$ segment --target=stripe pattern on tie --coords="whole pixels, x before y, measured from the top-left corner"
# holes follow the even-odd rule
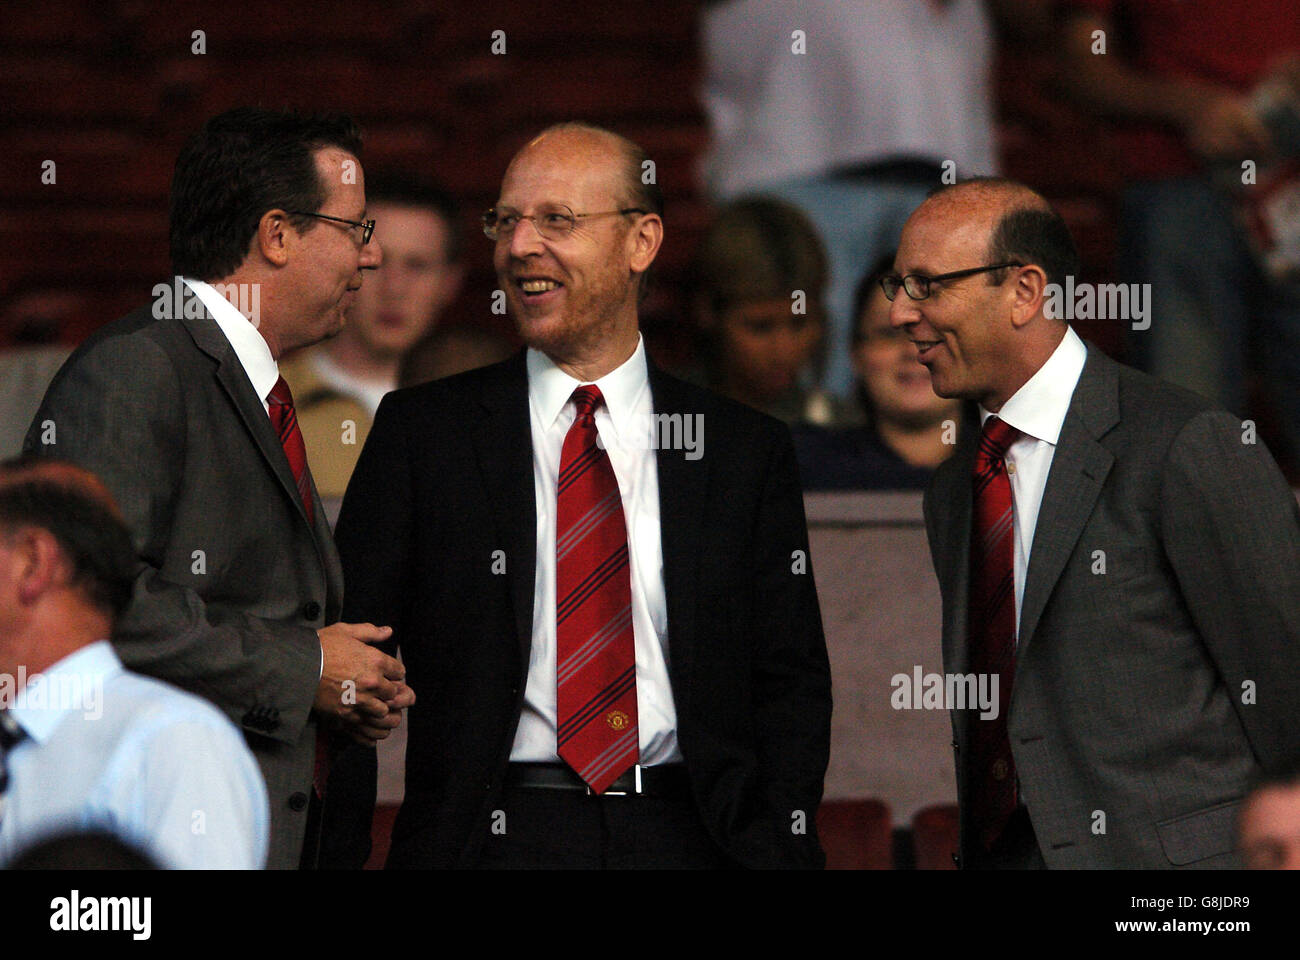
[[[281,375],[267,397],[268,413],[272,426],[276,430],[293,475],[298,493],[309,523],[314,525],[314,514],[310,477],[305,446],[297,420],[291,390]],[[313,786],[318,797],[324,797],[330,765],[329,735],[322,726],[317,729],[313,778]]]
[[[981,720],[977,711],[970,711],[966,784],[971,796],[972,825],[986,851],[991,848],[1001,834],[1016,805],[1016,776],[1007,727],[1007,717],[1015,671],[1014,528],[1012,493],[1005,463],[1006,452],[1021,433],[997,417],[987,418],[976,455],[973,476],[973,518],[969,610],[970,664],[976,675],[998,675],[998,717]]]
[[[309,523],[315,523],[310,479],[305,446],[298,424],[291,391],[285,379],[280,376],[267,398],[269,416],[291,468],[299,496],[306,512]]]
[[[577,415],[564,440],[557,486],[556,543],[557,753],[598,795],[640,758],[628,543],[620,492],[607,452],[598,445],[595,412],[604,401],[597,386],[577,387],[572,396]]]

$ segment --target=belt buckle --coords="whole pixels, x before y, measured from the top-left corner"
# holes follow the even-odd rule
[[[634,764],[633,770],[634,772],[634,788],[631,792],[623,790],[618,791],[608,790],[599,796],[607,797],[610,796],[617,796],[642,795],[643,793],[641,772],[642,768],[640,764]],[[591,796],[596,795],[589,785],[585,785],[586,795]]]

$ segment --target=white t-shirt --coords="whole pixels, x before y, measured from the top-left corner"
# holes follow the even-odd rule
[[[902,157],[955,161],[960,176],[992,174],[996,169],[991,100],[992,31],[981,0],[734,0],[706,9],[701,24],[706,74],[701,97],[711,125],[713,147],[704,162],[703,177],[712,195],[727,199],[793,177],[818,175],[834,169]]]

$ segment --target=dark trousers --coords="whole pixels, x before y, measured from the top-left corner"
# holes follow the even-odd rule
[[[710,837],[689,797],[598,797],[575,791],[507,785],[491,823],[478,866],[483,869],[715,869],[729,867],[727,859]]]

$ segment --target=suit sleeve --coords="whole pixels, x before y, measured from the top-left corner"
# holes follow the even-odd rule
[[[99,475],[116,499],[135,540],[137,563],[132,604],[115,631],[114,645],[127,668],[163,679],[207,698],[240,725],[251,706],[272,707],[278,712],[278,726],[250,730],[286,743],[297,743],[307,722],[319,681],[321,647],[312,628],[273,622],[244,613],[212,610],[196,591],[164,579],[160,572],[174,521],[174,512],[186,459],[184,406],[177,374],[162,350],[143,338],[107,339],[68,363],[53,382],[27,434],[24,451],[71,461]]]
[[[1224,681],[1256,756],[1265,764],[1294,759],[1300,751],[1294,725],[1300,714],[1300,510],[1293,494],[1262,444],[1244,441],[1241,421],[1222,411],[1206,411],[1188,422],[1172,445],[1162,483],[1161,518],[1165,549],[1192,617]]]
[[[346,585],[343,617],[348,622],[369,622],[392,626],[394,635],[383,647],[392,655],[401,642],[408,567],[411,551],[413,506],[410,467],[399,407],[391,393],[382,401],[346,491],[335,533]]]
[[[393,656],[402,639],[403,602],[411,532],[411,486],[400,417],[390,394],[382,401],[348,485],[335,532],[346,587],[343,615],[345,622],[370,622],[394,627],[393,638],[379,646]],[[378,769],[376,748],[347,741],[333,756],[330,783],[322,818],[320,865],[326,869],[361,869],[370,856],[373,815],[377,801]]]
[[[824,864],[814,825],[829,758],[831,705],[831,676],[809,550],[803,499],[792,442],[785,426],[774,425],[754,538],[758,559],[754,589],[752,633],[758,645],[754,665],[755,726],[766,806],[775,823],[780,846],[789,865],[819,867]],[[807,833],[796,832],[801,812]]]

